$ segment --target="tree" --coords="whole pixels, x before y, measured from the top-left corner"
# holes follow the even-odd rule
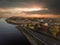
[[[52,34],[52,36],[56,37],[56,35],[59,31],[59,26],[51,26],[49,30],[50,34]]]

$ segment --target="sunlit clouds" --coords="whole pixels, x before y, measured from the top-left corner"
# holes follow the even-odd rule
[[[49,10],[46,8],[15,8],[7,9],[9,8],[5,9],[0,9],[0,12],[7,12],[16,13],[20,13],[24,11],[29,11],[27,12],[34,11],[45,10]]]
[[[15,16],[28,17],[50,17],[51,15],[51,17],[55,16],[53,17],[60,17],[59,14],[60,16],[60,0],[0,0],[0,17],[8,17]],[[57,15],[59,16],[56,16]],[[49,16],[49,15],[50,15],[50,16]]]
[[[7,9],[0,8],[0,17],[10,17],[15,16],[26,17],[30,17],[43,18],[60,18],[60,14],[59,16],[53,14],[49,14],[48,12],[48,14],[44,11],[48,11],[48,8],[5,8]],[[42,11],[42,13],[45,12],[47,14],[43,14],[39,13],[39,15],[37,12],[40,11],[38,12]],[[36,12],[35,14],[31,13],[30,15],[28,12]]]

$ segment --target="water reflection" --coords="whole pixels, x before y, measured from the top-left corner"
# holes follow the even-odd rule
[[[15,28],[15,26],[7,23],[6,24],[5,19],[0,19],[0,45],[29,45],[28,40],[26,40],[24,36],[23,37],[23,33],[22,35],[21,32]]]

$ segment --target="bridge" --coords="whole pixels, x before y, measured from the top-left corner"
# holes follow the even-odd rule
[[[47,33],[36,30],[35,29],[33,30],[29,28],[28,27],[28,23],[27,25],[25,24],[21,24],[20,26],[16,26],[21,32],[22,30],[22,32],[25,36],[30,42],[32,45],[60,45],[60,39],[56,37],[54,37]]]

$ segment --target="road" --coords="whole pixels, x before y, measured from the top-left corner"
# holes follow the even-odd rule
[[[27,27],[21,27],[23,28],[32,35],[32,36],[41,41],[42,39],[42,42],[46,44],[47,45],[60,45],[60,42],[57,40],[49,37],[36,32],[26,28]]]

